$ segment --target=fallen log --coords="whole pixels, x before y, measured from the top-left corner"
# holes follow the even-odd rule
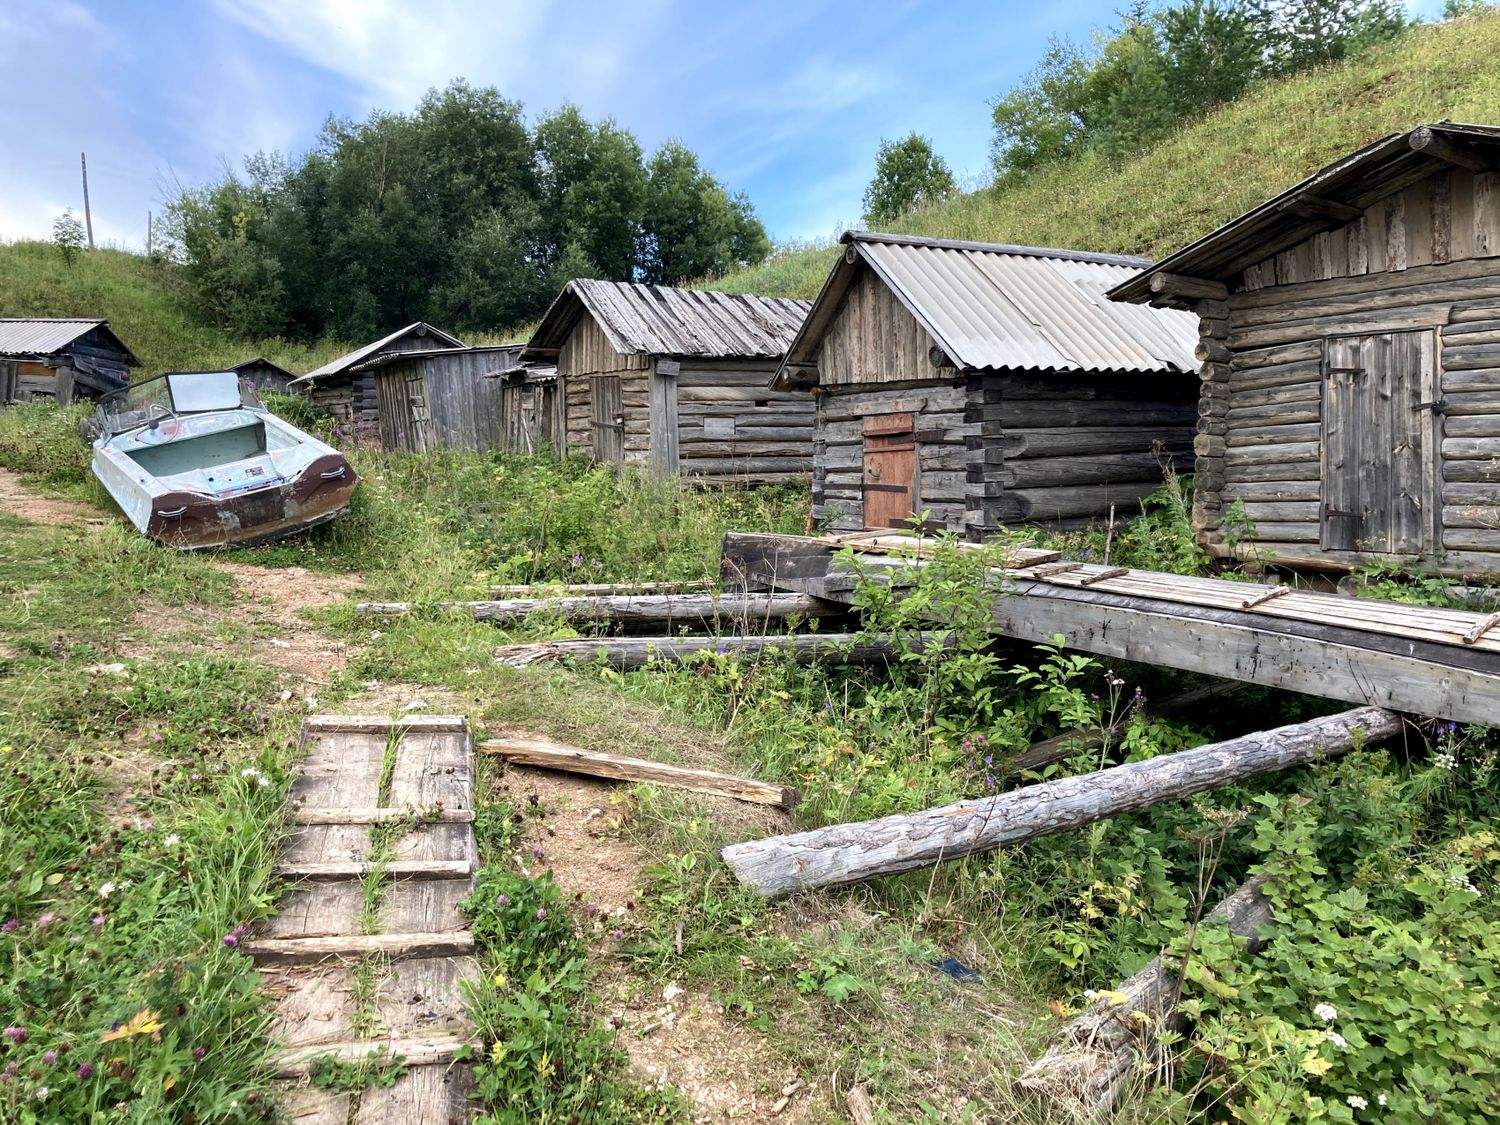
[[[636,669],[657,663],[686,663],[703,653],[750,655],[785,653],[799,663],[827,662],[834,664],[879,664],[899,660],[901,651],[888,640],[859,640],[857,634],[797,634],[793,635],[702,637],[606,638],[543,642],[502,646],[494,650],[497,664],[520,667],[538,663],[574,660],[581,662],[601,661],[617,669]]]
[[[803,593],[691,594],[540,598],[438,603],[442,607],[469,610],[475,619],[500,624],[516,624],[533,615],[555,616],[570,624],[591,623],[666,626],[677,623],[725,620],[748,622],[795,617],[813,618],[847,614],[848,607]],[[412,602],[360,603],[356,608],[360,616],[396,617],[411,613]]]
[[[1030,1066],[1019,1081],[1052,1103],[1083,1119],[1096,1119],[1109,1114],[1138,1065],[1160,1066],[1159,1039],[1164,1032],[1182,1032],[1187,1020],[1176,1007],[1180,993],[1179,974],[1164,951],[1108,995],[1061,1027],[1057,1043]],[[1269,876],[1262,874],[1246,882],[1204,918],[1199,928],[1224,926],[1253,952],[1264,944],[1259,932],[1272,922],[1271,904],[1262,892]]]
[[[1005,764],[1001,777],[1044,768],[1048,765],[1069,759],[1080,753],[1099,749],[1105,745],[1105,733],[1099,730],[1072,730],[1035,743]],[[1168,718],[1192,709],[1212,700],[1226,698],[1243,690],[1250,685],[1233,681],[1216,681],[1170,697],[1156,704],[1147,702],[1146,711],[1153,718]]]
[[[1256,775],[1307,764],[1395,736],[1403,728],[1400,716],[1379,708],[1367,707],[1091,773],[1037,784],[983,799],[962,801],[934,809],[740,843],[725,848],[720,854],[739,880],[767,898],[815,887],[848,885],[881,875],[898,873],[1081,826]]]
[[[714,582],[702,581],[671,581],[665,582],[554,584],[543,583],[499,585],[491,588],[490,595],[494,599],[537,597],[595,597],[603,595],[646,594],[669,594],[695,592],[712,589]]]
[[[633,782],[646,782],[790,809],[796,806],[798,794],[794,788],[709,771],[693,769],[645,760],[593,752],[570,746],[533,739],[503,738],[480,741],[477,749],[498,756],[511,763]]]

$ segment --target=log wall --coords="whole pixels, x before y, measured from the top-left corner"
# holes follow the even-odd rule
[[[1247,268],[1225,302],[1199,302],[1204,339],[1194,522],[1204,543],[1217,554],[1230,554],[1223,516],[1237,500],[1254,529],[1245,541],[1260,552],[1292,565],[1357,566],[1379,557],[1403,566],[1424,563],[1455,574],[1500,574],[1500,260],[1500,182],[1495,174],[1459,170],[1427,178],[1370,206],[1359,219]],[[1425,556],[1324,550],[1319,529],[1324,497],[1323,373],[1325,340],[1390,332],[1429,332],[1436,357],[1436,395],[1444,405],[1425,432],[1423,461],[1428,478],[1416,503],[1440,508],[1436,537]],[[1409,397],[1430,402],[1431,388],[1415,388]]]
[[[807,477],[812,468],[815,407],[813,396],[805,391],[775,391],[767,387],[778,365],[776,360],[682,360],[674,376],[659,363],[656,378],[675,387],[675,399],[659,396],[674,407],[676,428],[678,461],[675,470],[688,477],[721,482],[767,483]]]
[[[593,318],[584,316],[561,347],[557,360],[558,377],[564,388],[566,445],[590,452],[594,449],[591,419],[591,378],[600,375],[620,376],[625,419],[624,458],[625,463],[646,464],[650,453],[648,372],[651,365],[649,357],[617,353]]]

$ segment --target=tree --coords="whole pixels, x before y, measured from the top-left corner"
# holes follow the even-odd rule
[[[863,195],[864,217],[868,223],[888,223],[900,218],[922,204],[943,198],[956,189],[954,178],[945,161],[935,154],[928,138],[913,132],[900,141],[881,141],[877,154],[874,176]]]
[[[570,261],[588,260],[598,275],[615,280],[630,280],[634,271],[643,208],[648,185],[642,151],[635,137],[608,119],[595,125],[588,122],[577,108],[570,105],[538,121],[535,132],[544,220],[557,260],[571,249]]]
[[[995,133],[991,148],[996,173],[1000,178],[1023,175],[1042,165],[1071,156],[1081,150],[1087,129],[1087,79],[1092,60],[1069,41],[1053,39],[1041,64],[993,106],[992,117]]]
[[[70,207],[55,221],[53,228],[53,243],[63,260],[65,267],[70,269],[85,244],[85,233],[83,224],[76,216]]]
[[[696,154],[676,140],[664,143],[647,163],[648,183],[643,210],[638,260],[638,280],[659,284],[675,284],[687,279],[722,274],[734,265],[761,261],[772,248],[764,228],[743,196],[731,197],[717,179],[701,168]]]
[[[1398,0],[1268,0],[1263,9],[1269,32],[1270,64],[1275,73],[1288,74],[1341,59],[1398,34],[1411,24]]]
[[[1164,51],[1167,61],[1166,82],[1176,113],[1183,117],[1203,113],[1240,96],[1262,73],[1269,31],[1264,12],[1241,0],[1192,0],[1185,4],[1163,10],[1160,15]]]

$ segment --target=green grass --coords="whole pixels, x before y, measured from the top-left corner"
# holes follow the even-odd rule
[[[36,241],[0,242],[0,317],[97,317],[109,320],[111,328],[142,362],[143,368],[135,377],[167,370],[212,369],[260,355],[300,374],[351,349],[340,341],[321,341],[315,345],[283,340],[241,340],[233,337],[195,311],[184,282],[173,264],[124,251],[103,249],[81,254],[68,268],[51,243]]]
[[[1271,84],[1181,129],[1176,135],[1120,165],[1094,155],[1044,168],[1022,182],[965,193],[908,216],[890,228],[923,236],[1128,253],[1157,259],[1219,226],[1327,164],[1387,133],[1446,118],[1479,124],[1500,121],[1500,73],[1493,64],[1500,47],[1500,14],[1490,13],[1416,29],[1349,62]],[[706,288],[789,297],[815,297],[836,254],[830,246],[794,247],[755,267],[703,283]]]

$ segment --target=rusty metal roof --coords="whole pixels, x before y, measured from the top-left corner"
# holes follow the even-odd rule
[[[791,343],[812,305],[809,301],[723,293],[635,283],[581,279],[570,281],[549,309],[524,350],[522,360],[553,358],[584,313],[593,318],[619,354],[712,358],[780,358]]]
[[[1250,265],[1295,246],[1314,235],[1342,225],[1342,220],[1309,215],[1298,203],[1304,197],[1315,202],[1330,202],[1362,210],[1388,195],[1452,166],[1437,152],[1447,146],[1486,153],[1492,163],[1500,157],[1500,127],[1449,122],[1440,122],[1385,136],[1345,156],[1156,263],[1154,267],[1116,284],[1109,294],[1114,301],[1144,302],[1151,299],[1150,275],[1161,272],[1229,282]]]
[[[1197,317],[1184,313],[1115,304],[1104,293],[1150,264],[1146,259],[1069,250],[941,240],[868,232],[846,232],[842,239],[849,247],[834,269],[778,375],[778,384],[789,367],[815,366],[822,335],[833,322],[845,294],[861,268],[870,267],[931,336],[951,364],[961,369],[1027,370],[1088,373],[1170,373],[1196,370]]]
[[[140,366],[139,361],[109,328],[107,320],[79,318],[0,318],[0,354],[14,356],[47,356],[63,350],[79,338],[98,329],[126,355],[128,366]]]
[[[289,387],[304,386],[322,378],[347,372],[361,361],[385,351],[399,350],[390,346],[410,335],[433,340],[433,350],[465,347],[462,341],[424,322],[415,322],[380,339],[348,353],[319,367],[289,383]]]

